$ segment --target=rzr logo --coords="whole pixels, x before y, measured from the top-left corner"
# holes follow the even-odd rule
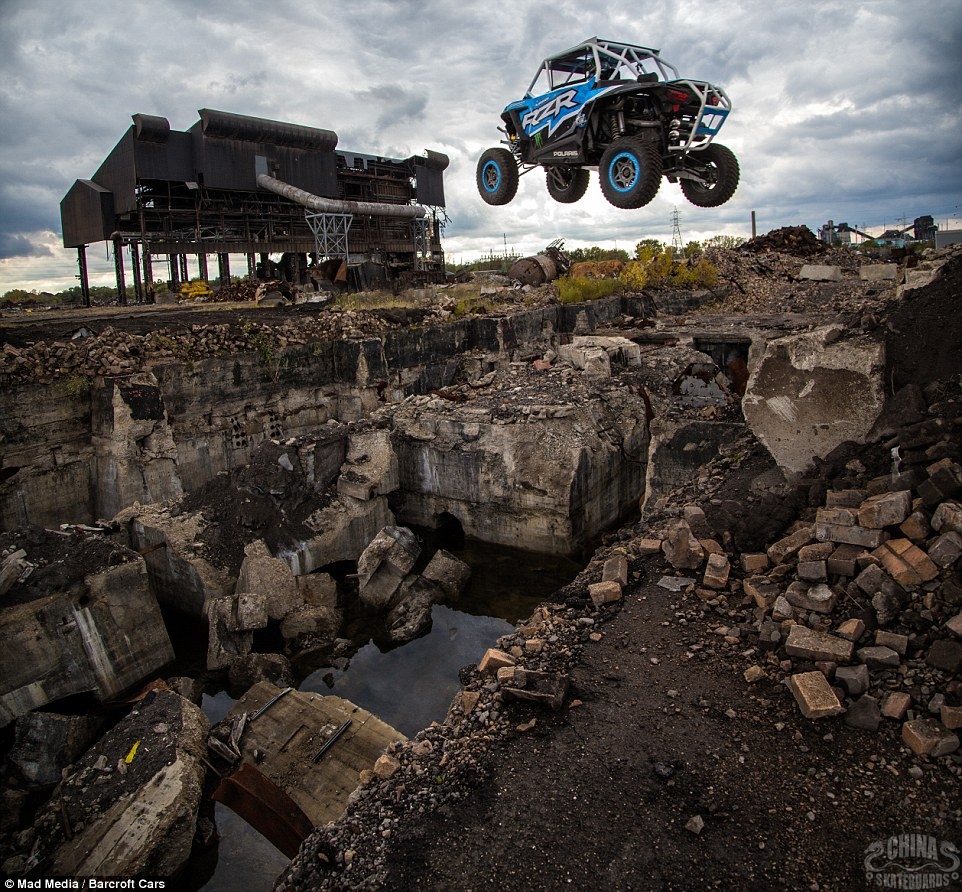
[[[549,133],[554,131],[558,125],[576,109],[580,107],[581,103],[578,99],[578,90],[571,89],[563,92],[536,107],[522,118],[522,126],[529,135],[542,128],[546,123],[550,125]]]

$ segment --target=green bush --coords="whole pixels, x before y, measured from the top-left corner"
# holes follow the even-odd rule
[[[717,268],[703,256],[695,262],[695,252],[684,251],[686,259],[678,261],[674,259],[673,248],[650,241],[639,243],[636,251],[638,259],[627,264],[621,274],[620,279],[625,288],[630,291],[639,292],[647,287],[654,288],[664,287],[681,288],[713,288],[717,283]]]
[[[601,299],[617,292],[622,289],[622,283],[617,279],[597,279],[582,277],[563,277],[556,280],[560,303],[577,303]]]

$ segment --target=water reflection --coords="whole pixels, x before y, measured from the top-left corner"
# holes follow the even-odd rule
[[[486,648],[492,646],[498,637],[513,629],[513,624],[495,617],[476,616],[436,604],[432,611],[432,629],[428,634],[400,647],[382,653],[372,641],[360,649],[344,671],[321,669],[308,676],[300,686],[301,690],[340,696],[369,711],[407,736],[412,736],[433,721],[444,719],[448,706],[459,687],[458,672],[464,665],[477,663]],[[326,676],[334,679],[332,688],[322,679]]]

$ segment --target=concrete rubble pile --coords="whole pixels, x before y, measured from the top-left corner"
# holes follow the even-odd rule
[[[692,345],[640,344],[612,333],[578,332],[532,357],[488,367],[481,355],[465,356],[458,381],[385,408],[368,422],[329,425],[324,436],[270,440],[253,453],[250,467],[226,472],[181,500],[126,508],[107,531],[108,571],[72,587],[53,579],[42,606],[8,601],[45,567],[26,544],[5,538],[0,580],[7,590],[0,620],[34,611],[26,627],[41,642],[54,627],[83,634],[84,649],[73,648],[56,679],[23,676],[0,701],[17,725],[13,765],[39,790],[61,781],[35,827],[21,834],[4,870],[19,874],[49,863],[72,873],[176,873],[196,828],[208,728],[197,707],[170,689],[149,693],[103,738],[98,723],[34,710],[66,694],[89,690],[105,701],[152,676],[173,655],[165,633],[150,661],[131,660],[131,674],[114,678],[114,662],[89,657],[116,651],[96,624],[98,609],[129,637],[128,625],[164,629],[156,601],[207,624],[207,667],[241,691],[263,681],[292,686],[291,658],[348,656],[352,643],[340,637],[348,609],[381,610],[392,644],[424,633],[434,602],[456,599],[469,571],[454,556],[439,550],[419,573],[420,546],[408,525],[457,518],[466,533],[490,541],[552,544],[565,553],[615,524],[646,486],[647,466],[658,448],[691,453],[687,463],[648,482],[643,521],[612,533],[581,575],[467,668],[446,717],[405,742],[393,743],[352,799],[348,818],[322,830],[295,860],[278,888],[294,888],[316,880],[318,845],[337,871],[380,858],[394,826],[461,794],[447,779],[479,773],[487,749],[534,726],[512,721],[518,702],[554,711],[572,706],[570,677],[582,651],[603,639],[603,627],[642,579],[654,578],[677,602],[676,620],[707,627],[691,652],[722,654],[752,695],[792,706],[794,721],[840,722],[871,735],[888,721],[899,722],[910,774],[938,766],[962,776],[959,742],[962,658],[962,412],[956,379],[904,396],[901,413],[877,423],[874,415],[899,402],[871,389],[885,365],[875,343],[861,342],[861,316],[841,327],[814,326],[804,336],[822,357],[839,343],[868,356],[852,399],[868,403],[864,418],[825,445],[801,434],[808,454],[782,452],[761,421],[751,434],[737,423],[734,388],[709,356]],[[771,468],[752,484],[793,517],[784,523],[774,507],[763,540],[748,537],[726,511],[720,489],[744,453],[769,449]],[[777,369],[793,382],[782,402],[754,381],[775,415],[791,415],[818,386],[792,377],[799,366],[816,376],[807,355]],[[272,626],[285,640],[285,654],[254,653],[256,634]],[[347,585],[318,570],[341,561],[357,561],[357,576]],[[17,374],[30,375],[40,356],[14,348]],[[342,334],[365,324],[367,316],[341,314]],[[142,812],[153,821],[142,836],[125,832]],[[679,397],[694,378],[703,385],[688,406]],[[111,595],[110,576],[119,576],[129,603]],[[657,438],[651,423],[656,414],[667,421]],[[3,678],[21,670],[8,655]],[[840,470],[838,455],[848,447],[852,457]],[[794,353],[782,338],[772,353]]]

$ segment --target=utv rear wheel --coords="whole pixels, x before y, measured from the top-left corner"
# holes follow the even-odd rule
[[[519,172],[514,156],[507,149],[493,148],[485,151],[478,162],[476,179],[479,192],[483,200],[490,205],[503,205],[508,203],[516,196],[519,180]]]
[[[659,189],[662,172],[661,156],[656,146],[635,137],[622,137],[612,142],[602,155],[599,166],[602,192],[611,204],[621,209],[632,209],[644,206],[652,201]]]
[[[713,143],[704,149],[690,154],[688,160],[697,164],[698,171],[705,180],[704,183],[692,179],[682,178],[680,182],[681,189],[687,200],[699,207],[717,207],[728,201],[733,195],[739,183],[740,172],[738,162],[734,154],[725,146]]]
[[[561,166],[546,168],[547,191],[552,198],[561,203],[574,203],[584,196],[589,184],[590,174],[588,170],[584,168]]]

